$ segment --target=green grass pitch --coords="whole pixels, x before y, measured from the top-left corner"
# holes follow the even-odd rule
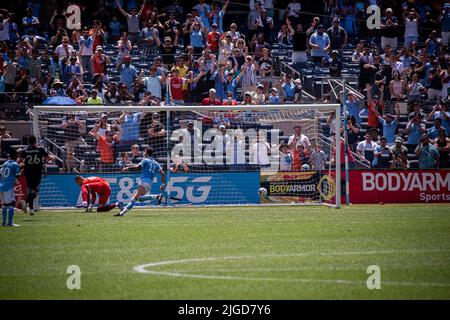
[[[15,221],[20,228],[0,228],[0,299],[338,299],[450,299],[450,205],[403,205],[355,205],[337,210],[326,207],[294,206],[272,207],[228,207],[135,209],[123,218],[112,217],[111,213],[86,213],[78,211],[42,211],[34,216],[16,212]],[[78,265],[81,271],[81,290],[69,290],[66,286],[69,265]],[[380,269],[381,289],[368,290],[367,285],[367,267],[377,265]],[[136,267],[144,265],[137,273]]]

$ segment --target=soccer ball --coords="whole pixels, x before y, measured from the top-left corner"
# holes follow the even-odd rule
[[[265,188],[260,188],[258,192],[259,196],[265,198],[267,195],[267,189]]]

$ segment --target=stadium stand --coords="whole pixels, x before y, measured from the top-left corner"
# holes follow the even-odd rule
[[[383,116],[393,114],[398,103],[400,113],[392,140],[402,139],[400,143],[407,147],[408,169],[423,168],[414,150],[419,143],[407,136],[420,125],[411,123],[414,113],[425,114],[420,120],[429,134],[435,131],[435,119],[439,117],[446,136],[440,143],[437,136],[431,141],[440,150],[441,168],[449,167],[450,113],[447,108],[448,89],[450,78],[448,43],[450,28],[450,4],[445,1],[409,3],[381,1],[381,30],[369,30],[366,25],[368,1],[327,1],[319,2],[277,1],[274,8],[273,1],[174,1],[170,4],[159,1],[98,1],[98,5],[79,0],[74,3],[81,8],[81,19],[73,26],[71,11],[56,1],[36,1],[20,7],[19,2],[10,2],[0,9],[0,104],[0,121],[13,136],[1,138],[1,152],[10,147],[20,149],[26,142],[26,135],[16,130],[11,121],[27,120],[31,135],[32,121],[29,109],[42,104],[104,105],[217,104],[208,94],[213,87],[218,104],[312,103],[342,103],[343,79],[355,98],[347,103],[347,115],[356,118],[357,142],[363,142],[367,132],[377,144],[388,128],[374,116],[374,108]],[[74,146],[76,166],[67,167],[67,150],[61,114],[47,117],[45,146],[59,159],[47,166],[48,172],[87,169],[98,172],[101,162],[96,139],[88,134],[100,118],[82,118],[86,128],[83,138],[86,143]],[[136,142],[141,149],[152,143],[147,133],[151,120],[142,118],[140,123],[139,138]],[[364,149],[360,153],[355,147],[352,151],[356,161],[356,168],[367,168],[373,165],[364,158],[374,150]],[[330,134],[335,126],[327,113],[319,117],[322,136]],[[204,120],[197,113],[188,118],[173,117],[172,130],[184,127],[187,120]],[[280,142],[286,142],[291,132],[279,131]],[[109,123],[120,118],[120,113],[108,114]],[[231,128],[245,128],[245,123],[231,123]],[[177,87],[175,73],[182,79],[183,85]],[[269,125],[261,124],[267,130],[278,130]],[[117,163],[121,161],[122,155],[116,150]],[[384,97],[382,102],[371,103],[378,98]],[[166,161],[162,152],[158,160]],[[277,92],[273,99],[270,92]]]

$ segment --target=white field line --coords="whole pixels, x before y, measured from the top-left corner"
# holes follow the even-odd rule
[[[294,278],[284,279],[268,277],[251,277],[192,274],[180,272],[158,271],[150,269],[150,268],[167,265],[182,264],[197,262],[252,259],[275,257],[315,256],[328,256],[351,255],[397,254],[402,253],[412,254],[417,253],[445,253],[450,251],[444,250],[417,250],[413,251],[407,250],[404,251],[390,250],[388,251],[345,252],[311,253],[279,254],[270,254],[247,256],[237,256],[211,257],[186,259],[162,261],[145,264],[134,267],[134,270],[139,273],[176,277],[218,280],[232,280],[255,281],[294,282],[314,283],[333,284],[347,284],[364,285],[365,281],[360,281],[340,279],[320,279]],[[382,281],[382,285],[401,286],[446,287],[450,287],[450,283],[419,282],[399,281]],[[258,269],[252,270],[257,271]]]

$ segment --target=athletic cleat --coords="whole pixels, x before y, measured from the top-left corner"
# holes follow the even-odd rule
[[[21,226],[17,224],[12,223],[14,224],[8,224],[5,226],[12,227],[17,227]]]
[[[128,210],[126,207],[124,209],[120,211],[121,212],[113,216],[124,216]]]
[[[35,213],[36,212],[32,209],[30,209],[29,212],[30,216],[33,216]]]
[[[123,202],[119,202],[118,201],[117,206],[120,210],[121,212],[123,210],[124,206],[123,207]]]
[[[27,213],[27,204],[25,200],[21,200],[20,202],[21,208],[21,210],[25,213]]]

